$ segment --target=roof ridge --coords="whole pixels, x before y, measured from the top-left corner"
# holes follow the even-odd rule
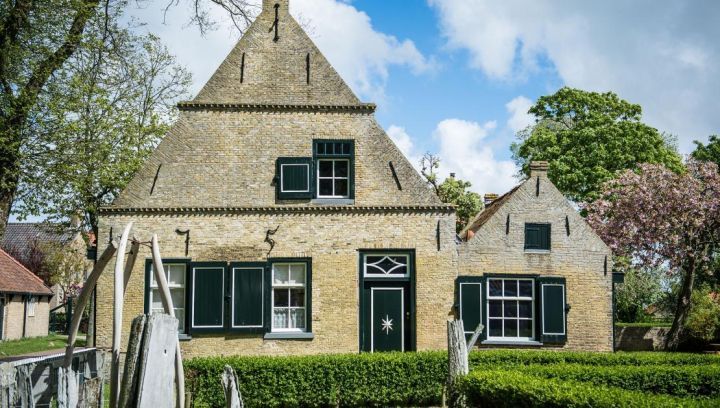
[[[47,287],[42,279],[22,264],[16,259],[11,255],[1,248],[0,249],[0,253],[4,254],[7,257],[13,262],[18,265],[21,269],[28,273],[35,279],[44,286]]]

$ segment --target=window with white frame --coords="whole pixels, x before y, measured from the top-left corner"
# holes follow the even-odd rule
[[[349,198],[349,169],[350,161],[347,159],[319,159],[317,173],[317,196],[320,198]]]
[[[273,263],[272,268],[272,331],[305,331],[306,327],[306,297],[307,267],[305,263]]]
[[[163,265],[173,305],[175,315],[178,320],[180,333],[185,333],[185,310],[186,288],[186,264],[183,263],[177,264],[168,263]],[[164,309],[159,287],[154,274],[153,266],[151,264],[150,277],[150,284],[149,301],[151,313],[163,313]]]
[[[27,301],[27,316],[29,317],[33,317],[35,316],[35,312],[37,300],[37,296],[30,296]]]
[[[488,340],[493,339],[523,341],[529,341],[534,340],[534,279],[489,278],[487,286],[487,302]]]
[[[403,277],[409,277],[409,271],[408,267],[409,261],[409,256],[406,254],[364,254],[364,275],[367,277],[386,277],[390,278]]]

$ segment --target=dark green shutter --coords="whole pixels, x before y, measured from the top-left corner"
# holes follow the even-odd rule
[[[192,331],[216,331],[223,330],[225,326],[225,265],[216,263],[192,263],[192,308],[191,327]]]
[[[262,329],[264,326],[264,281],[265,269],[264,265],[238,264],[231,264],[232,293],[232,300],[231,309],[232,317],[231,328],[235,330],[256,329]]]
[[[486,326],[484,312],[484,279],[477,277],[459,277],[457,282],[458,292],[459,317],[463,321],[463,325],[465,332],[466,341],[469,341],[478,325],[479,324]],[[480,336],[481,340],[486,339],[487,328],[485,326]]]
[[[276,187],[276,195],[277,199],[312,199],[314,182],[312,160],[311,158],[281,157],[276,160],[276,175],[275,179]]]
[[[525,225],[525,244],[523,248],[533,250],[550,250],[551,246],[551,242],[550,238],[551,234],[551,224],[527,223]]]
[[[566,283],[565,278],[547,277],[538,277],[539,321],[539,327],[540,341],[544,343],[563,343],[567,341]]]

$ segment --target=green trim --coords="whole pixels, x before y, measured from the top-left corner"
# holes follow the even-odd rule
[[[349,163],[348,168],[348,199],[355,199],[355,143],[354,139],[313,139],[313,144],[312,149],[313,155],[312,159],[314,167],[312,179],[313,185],[317,185],[317,176],[318,160],[323,159],[348,159]],[[349,153],[327,154],[328,153],[320,154],[318,152],[318,143],[350,143]],[[316,188],[313,195],[313,198],[321,198],[317,196],[319,193]]]
[[[300,200],[304,199],[308,200],[314,197],[314,173],[313,158],[307,157],[278,157],[276,160],[275,176],[274,181],[277,200]],[[282,182],[283,178],[281,173],[283,165],[291,165],[294,164],[307,165],[307,181],[308,185],[307,191],[282,192]]]
[[[565,343],[567,340],[567,315],[568,311],[567,296],[567,288],[566,279],[563,277],[539,277],[537,280],[537,285],[539,300],[537,303],[538,307],[539,326],[539,335],[538,340],[544,343]],[[545,328],[545,322],[544,309],[545,297],[542,288],[544,284],[551,284],[562,285],[563,289],[563,305],[561,318],[563,322],[564,334],[544,334]]]
[[[191,258],[162,258],[162,264],[186,264],[185,289],[185,332],[189,335],[190,331],[189,316],[190,316],[189,309],[190,311],[191,292],[190,288],[191,284],[191,277],[189,264],[191,263]],[[150,314],[150,281],[151,283],[150,273],[153,262],[152,258],[145,258],[144,307],[144,314]],[[182,337],[186,335],[185,333],[181,333]]]
[[[234,261],[229,263],[227,270],[228,277],[227,281],[228,291],[231,297],[228,302],[229,308],[227,331],[233,333],[242,333],[261,334],[266,332],[267,324],[267,317],[265,301],[268,297],[267,288],[271,283],[268,279],[267,272],[269,265],[267,262],[242,262]],[[233,327],[233,310],[235,305],[232,303],[233,297],[232,291],[233,287],[233,268],[255,268],[262,269],[262,273],[263,277],[261,306],[262,310],[262,327]]]
[[[266,316],[266,331],[271,334],[272,330],[271,299],[272,293],[272,263],[299,263],[301,262],[306,264],[306,283],[305,287],[306,297],[306,322],[305,333],[312,333],[312,257],[279,257],[277,258],[268,258],[266,276],[268,284],[266,286],[268,292],[267,293],[265,304]]]
[[[191,295],[189,324],[188,328],[191,335],[195,333],[223,333],[227,331],[229,319],[227,318],[229,310],[228,291],[229,291],[228,278],[228,262],[192,262],[189,264],[190,268],[190,281],[188,285]],[[223,301],[222,309],[223,317],[221,323],[222,327],[195,327],[194,324],[193,318],[195,311],[194,290],[195,292],[194,277],[194,270],[197,268],[223,268],[223,278],[224,286],[221,290]]]
[[[486,282],[487,281],[486,276],[458,276],[455,281],[455,302],[454,306],[457,319],[461,319],[462,315],[462,301],[461,284],[476,284],[480,286],[480,322],[484,327],[479,339],[481,341],[486,339],[488,330],[487,319],[485,311],[487,304],[485,292]],[[465,327],[464,320],[463,321],[464,329],[466,334],[465,336],[467,341],[471,338],[472,334],[468,335],[467,332],[473,332],[477,327]]]

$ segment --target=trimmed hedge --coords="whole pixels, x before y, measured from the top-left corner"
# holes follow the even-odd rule
[[[564,365],[532,366],[523,367],[522,372],[536,376],[561,380],[570,380],[617,387],[624,389],[687,397],[720,397],[720,366],[619,366],[609,367],[572,364],[562,364]]]
[[[524,350],[482,350],[471,352],[469,360],[471,367],[479,365],[518,365],[571,363],[598,366],[607,366],[630,365],[634,366],[657,365],[672,365],[676,366],[693,365],[720,365],[720,356],[708,354],[649,352],[625,352],[609,353],[554,351]]]
[[[287,357],[222,357],[198,358],[185,361],[188,390],[193,393],[194,406],[203,407],[209,406],[216,407],[224,406],[224,396],[220,379],[224,365],[229,364],[235,371],[238,378],[239,388],[246,406],[289,407],[360,406],[427,406],[440,405],[447,371],[446,352],[419,352],[415,353],[389,353]]]
[[[717,407],[720,400],[697,400],[625,390],[620,388],[603,386],[593,386],[587,383],[540,378],[517,371],[477,370],[458,380],[458,388],[464,397],[464,403],[471,407],[483,406],[492,407],[623,407]]]

